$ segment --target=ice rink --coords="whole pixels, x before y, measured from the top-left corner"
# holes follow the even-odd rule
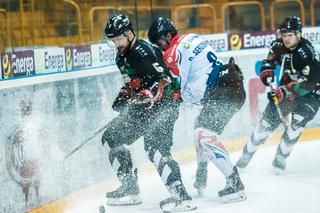
[[[194,196],[193,203],[199,207],[195,212],[208,213],[248,213],[252,212],[263,213],[320,213],[320,140],[315,141],[307,141],[297,144],[287,162],[287,168],[285,173],[279,176],[274,174],[272,168],[271,163],[277,147],[261,148],[256,154],[246,170],[241,171],[241,176],[246,188],[246,192],[248,197],[245,201],[236,203],[224,204],[220,202],[217,196],[218,191],[224,187],[225,180],[212,163],[209,164],[209,169],[208,186],[202,199]],[[106,213],[143,213],[141,212],[152,213],[161,212],[159,205],[160,200],[167,198],[169,194],[163,185],[157,173],[153,172],[145,175],[139,175],[139,182],[143,204],[137,206],[123,207],[111,207],[105,205]],[[95,192],[87,193],[81,200],[73,199],[73,202],[65,212],[70,213],[92,213],[99,212],[99,205],[105,204],[105,191],[118,187],[118,182],[114,180],[108,182],[108,189],[101,185]],[[195,191],[193,187],[194,175],[196,167],[196,162],[181,165],[183,179],[190,194],[195,195]],[[239,158],[240,152],[231,154],[233,163]]]

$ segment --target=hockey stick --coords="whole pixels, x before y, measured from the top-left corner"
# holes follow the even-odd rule
[[[277,96],[274,96],[273,99],[274,104],[276,108],[281,121],[282,121],[285,126],[286,126],[286,122],[280,107],[279,104],[279,102]],[[273,87],[270,81],[269,86],[271,92],[273,91]]]
[[[273,99],[273,101],[277,110],[278,114],[280,118],[280,119],[286,128],[286,122],[284,118],[283,114],[279,105],[279,102],[277,96],[274,96]],[[282,77],[284,68],[284,64],[286,56],[286,54],[285,54],[282,61],[280,69],[280,73],[279,74],[280,78]],[[272,83],[270,78],[268,78],[267,80],[271,93],[273,90],[273,88]]]
[[[83,146],[86,144],[100,133],[107,128],[108,124],[104,126],[92,134],[93,135],[89,137],[79,145],[70,152],[64,157],[64,161],[65,160],[75,153],[77,151]]]

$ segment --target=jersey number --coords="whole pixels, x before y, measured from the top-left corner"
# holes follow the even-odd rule
[[[156,62],[152,64],[155,69],[159,72],[163,72],[164,70],[164,69],[161,65],[160,66],[158,62]]]

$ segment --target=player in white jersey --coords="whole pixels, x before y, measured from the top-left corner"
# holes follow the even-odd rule
[[[195,129],[195,141],[197,152],[198,166],[194,186],[200,194],[206,186],[207,178],[207,163],[209,160],[213,162],[226,178],[226,185],[224,189],[219,191],[218,195],[222,200],[226,202],[245,199],[244,186],[241,181],[237,169],[233,165],[230,159],[227,151],[222,144],[218,142],[217,138],[223,131],[225,126],[233,116],[243,105],[246,97],[243,85],[243,75],[239,68],[231,57],[229,64],[223,65],[217,57],[214,51],[207,41],[202,39],[197,34],[189,34],[179,35],[171,20],[166,18],[160,17],[151,24],[148,34],[150,41],[164,51],[164,60],[174,76],[179,77],[181,85],[181,93],[183,101],[192,103],[201,104],[203,107],[199,115],[196,120]]]

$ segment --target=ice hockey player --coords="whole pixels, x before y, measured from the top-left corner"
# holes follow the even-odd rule
[[[237,111],[241,108],[245,101],[245,91],[243,85],[243,75],[239,68],[235,63],[232,57],[226,66],[219,60],[207,41],[200,38],[195,34],[178,34],[176,29],[170,19],[162,17],[158,17],[151,25],[149,29],[148,36],[150,41],[164,51],[164,60],[172,73],[180,78],[181,88],[181,93],[183,101],[197,104],[201,103],[203,107],[199,115],[196,120],[195,129],[195,142],[197,153],[198,166],[194,186],[200,194],[206,186],[207,178],[207,164],[210,159],[223,174],[226,179],[226,184],[225,188],[218,192],[218,196],[225,202],[231,202],[245,199],[244,186],[240,179],[237,168],[233,166],[227,151],[217,138],[223,131],[229,121]]]
[[[289,16],[283,20],[279,28],[281,37],[272,42],[267,58],[263,62],[260,74],[260,77],[264,85],[269,86],[274,80],[274,70],[277,65],[281,66],[280,73],[280,86],[267,93],[270,100],[264,111],[262,118],[256,127],[249,142],[244,147],[243,152],[236,165],[240,168],[245,168],[261,144],[265,143],[267,138],[279,125],[284,120],[288,120],[285,125],[285,130],[283,134],[272,163],[276,174],[282,173],[286,167],[286,160],[292,151],[294,145],[298,140],[302,130],[309,121],[313,119],[318,110],[320,101],[319,80],[320,72],[319,57],[310,42],[302,37],[302,25],[299,17],[293,16]],[[287,116],[288,119],[281,118],[274,101],[275,96],[279,102],[278,108],[283,116]]]
[[[143,40],[138,40],[135,36],[132,26],[132,24],[127,15],[119,14],[111,17],[107,23],[105,29],[106,36],[113,41],[118,51],[116,62],[124,80],[124,85],[121,89],[113,104],[113,109],[119,112],[119,115],[110,122],[102,137],[102,143],[106,145],[110,149],[109,156],[110,163],[114,169],[121,184],[119,188],[106,194],[108,205],[136,205],[142,203],[139,193],[140,193],[137,176],[137,170],[133,168],[130,151],[124,146],[131,144],[141,137],[144,136],[144,148],[150,161],[154,164],[163,182],[173,196],[159,204],[165,210],[176,212],[195,209],[196,207],[191,204],[191,197],[186,190],[182,182],[179,166],[176,161],[172,158],[170,151],[173,141],[173,132],[174,124],[179,114],[179,106],[181,99],[178,81],[171,76],[169,70],[164,64],[161,51]]]

